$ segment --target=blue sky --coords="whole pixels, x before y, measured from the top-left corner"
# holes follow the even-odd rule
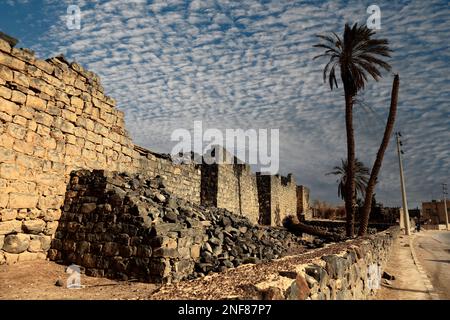
[[[218,0],[188,1],[121,1],[1,0],[0,5],[0,30],[20,39],[19,47],[32,48],[40,58],[46,58],[62,53],[100,75],[106,92],[117,100],[119,110],[125,111],[127,128],[136,143],[159,152],[169,152],[174,144],[170,142],[170,133],[177,128],[192,129],[194,120],[202,120],[205,128],[280,128],[280,170],[282,174],[293,172],[299,184],[310,186],[312,198],[339,203],[335,178],[324,175],[345,156],[344,104],[342,90],[332,91],[322,81],[323,61],[311,61],[318,51],[311,46],[317,42],[314,35],[334,31],[341,34],[344,23],[365,23],[368,16],[366,8],[375,3],[381,8],[381,30],[376,32],[379,37],[388,38],[394,51],[389,61],[400,76],[399,108],[396,126],[405,136],[405,173],[410,208],[418,205],[421,201],[440,197],[440,183],[449,182],[450,154],[450,90],[449,67],[450,11],[448,1],[244,1]],[[371,81],[359,98],[363,103],[355,107],[355,120],[358,158],[368,165],[372,164],[383,131],[389,103],[392,74],[386,72],[380,82]],[[378,200],[390,205],[401,205],[397,158],[393,138],[386,155],[376,192]],[[82,13],[80,30],[68,30],[65,17],[68,4],[78,4]]]

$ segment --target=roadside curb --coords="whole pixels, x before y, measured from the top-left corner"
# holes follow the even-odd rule
[[[432,300],[440,300],[439,296],[436,292],[432,284],[423,267],[419,261],[416,254],[413,244],[414,240],[416,237],[415,233],[409,237],[409,244],[413,260],[419,272],[424,283],[426,289]]]

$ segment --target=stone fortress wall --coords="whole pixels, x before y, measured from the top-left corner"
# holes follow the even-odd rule
[[[164,181],[168,191],[179,197],[197,204],[212,204],[245,216],[255,223],[268,214],[272,215],[273,208],[260,205],[261,196],[257,183],[257,175],[251,172],[250,167],[244,164],[227,164],[212,166],[192,164],[175,164],[168,156],[157,154],[133,144],[125,128],[123,111],[117,110],[115,100],[105,95],[99,78],[95,73],[84,70],[79,64],[67,62],[63,56],[42,60],[36,58],[33,52],[27,49],[16,49],[13,43],[0,38],[0,264],[33,259],[45,259],[57,229],[71,171],[81,169],[101,169],[133,173],[141,173],[151,177],[161,177]],[[290,181],[287,187],[281,183],[282,178],[271,177],[274,186],[268,192],[276,190],[271,203],[277,203],[281,211],[280,216],[297,213],[297,197],[292,193],[296,182]]]
[[[300,185],[298,186],[297,187],[297,216],[302,220],[308,220],[312,219],[312,210],[310,207],[309,198],[310,190],[306,186]]]

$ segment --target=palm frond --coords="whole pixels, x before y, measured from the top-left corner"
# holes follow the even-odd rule
[[[391,71],[391,65],[382,59],[382,57],[390,57],[392,51],[388,45],[389,43],[387,39],[380,39],[374,38],[376,32],[368,28],[364,25],[358,25],[356,22],[352,27],[346,23],[342,37],[333,32],[328,35],[316,35],[322,42],[312,46],[316,48],[326,49],[323,53],[314,57],[313,60],[324,57],[330,58],[324,68],[323,75],[323,82],[328,81],[331,90],[338,87],[336,75],[336,69],[339,65],[341,74],[341,80],[344,84],[344,88],[354,97],[359,91],[364,89],[370,75],[374,80],[378,81],[382,76],[380,69]]]

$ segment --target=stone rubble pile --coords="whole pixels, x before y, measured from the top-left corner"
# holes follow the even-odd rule
[[[126,279],[133,278],[151,282],[167,282],[202,276],[212,272],[219,272],[242,264],[265,262],[290,253],[297,253],[304,250],[302,239],[281,228],[259,226],[251,224],[247,218],[235,215],[224,209],[200,206],[176,197],[168,191],[164,183],[164,177],[149,178],[139,174],[135,175],[99,170],[80,170],[72,172],[67,192],[61,221],[49,254],[51,259],[67,263],[75,263],[85,267],[88,275]]]
[[[197,217],[204,221],[208,221],[206,232],[208,239],[202,247],[200,262],[196,264],[196,272],[191,276],[201,275],[213,271],[222,271],[246,263],[255,263],[266,262],[270,260],[278,258],[289,253],[297,253],[304,250],[302,239],[281,228],[267,227],[252,225],[246,218],[237,216],[223,209],[211,208],[199,213]]]

